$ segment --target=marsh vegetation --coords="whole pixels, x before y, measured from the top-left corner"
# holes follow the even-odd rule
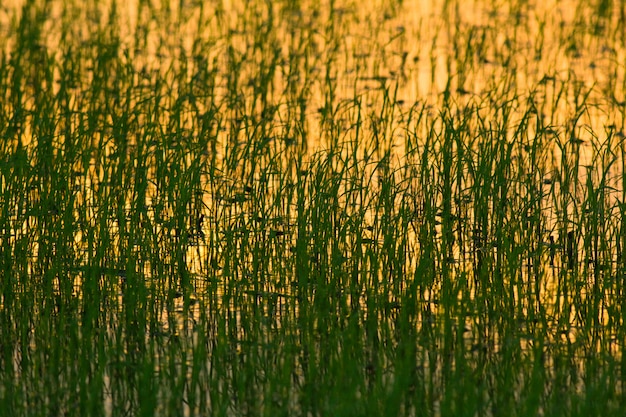
[[[626,257],[625,139],[626,31],[624,4],[616,1],[342,1],[153,1],[101,2],[24,0],[0,7],[0,411],[10,416],[360,416],[563,416],[616,415],[626,407],[624,341]]]

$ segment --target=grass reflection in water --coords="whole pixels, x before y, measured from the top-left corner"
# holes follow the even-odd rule
[[[303,1],[247,2],[97,3],[27,0],[0,10],[0,295],[0,411],[10,416],[380,415],[557,416],[618,415],[623,408],[624,276],[624,127],[622,6],[614,2],[520,2],[496,8],[489,2],[475,1],[470,12],[459,1],[355,3]]]

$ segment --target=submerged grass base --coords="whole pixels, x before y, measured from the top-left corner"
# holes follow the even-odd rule
[[[390,1],[373,7],[349,2],[206,2],[98,4],[28,0],[1,10],[0,16],[0,174],[0,414],[15,416],[193,416],[198,415],[409,416],[561,416],[618,415],[625,405],[624,311],[624,123],[623,6],[609,1],[548,4],[475,2],[472,15],[454,0],[422,6]]]

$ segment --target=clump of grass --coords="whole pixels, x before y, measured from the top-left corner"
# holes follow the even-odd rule
[[[624,234],[623,74],[615,58],[623,49],[619,5],[577,3],[572,16],[519,3],[497,11],[479,1],[474,16],[465,15],[459,2],[445,2],[426,14],[401,1],[367,7],[343,1],[325,8],[314,2],[190,4],[89,4],[29,1],[2,10],[0,30],[10,34],[0,42],[0,271],[0,407],[15,416],[82,415],[564,415],[615,414],[623,408],[622,377]]]

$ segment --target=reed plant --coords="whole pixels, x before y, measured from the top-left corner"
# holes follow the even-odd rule
[[[460,1],[432,2],[420,9],[410,2],[387,1],[366,5],[349,1],[207,2],[70,2],[23,0],[0,9],[0,414],[14,416],[379,415],[439,416],[618,415],[624,408],[624,275],[626,270],[624,140],[623,6],[612,1],[567,1],[552,8],[533,2],[514,2],[497,8],[493,2],[477,1],[471,14]]]

